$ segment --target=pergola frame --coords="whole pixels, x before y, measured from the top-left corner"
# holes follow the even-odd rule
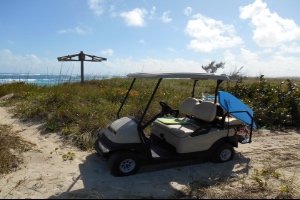
[[[81,63],[81,83],[85,82],[84,81],[84,61],[96,62],[100,62],[105,61],[108,59],[106,58],[100,57],[93,55],[86,54],[82,51],[81,50],[79,54],[76,54],[70,55],[59,57],[57,57],[58,61],[80,61]],[[79,57],[76,59],[74,59],[74,57]],[[88,57],[91,59],[86,59],[86,57]]]

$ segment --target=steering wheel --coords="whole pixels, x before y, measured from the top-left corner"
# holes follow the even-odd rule
[[[162,108],[162,109],[161,113],[168,114],[170,114],[176,117],[177,117],[178,113],[179,113],[178,110],[176,110],[172,109],[169,105],[168,106],[165,102],[161,101],[159,103]]]

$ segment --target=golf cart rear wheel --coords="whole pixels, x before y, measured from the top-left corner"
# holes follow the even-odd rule
[[[132,152],[116,152],[110,157],[109,162],[109,168],[113,176],[126,176],[134,174],[137,172],[140,166],[140,161],[138,156]]]
[[[234,150],[233,146],[227,143],[220,145],[214,152],[212,158],[212,162],[219,163],[226,162],[232,160],[234,156]]]

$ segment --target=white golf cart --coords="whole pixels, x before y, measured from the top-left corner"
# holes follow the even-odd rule
[[[218,91],[219,85],[225,80],[230,79],[225,75],[218,75],[206,73],[176,73],[131,73],[126,75],[133,80],[121,105],[117,113],[118,119],[107,126],[107,128],[99,132],[95,145],[95,150],[103,157],[108,159],[109,168],[114,176],[124,176],[133,174],[137,172],[141,164],[151,164],[163,162],[205,158],[215,162],[226,162],[232,160],[235,152],[233,147],[238,147],[238,143],[251,143],[252,131],[256,126],[253,120],[253,111],[239,100],[227,92],[222,91]],[[178,109],[174,109],[161,100],[159,103],[162,108],[160,113],[147,122],[143,122],[144,117],[162,80],[171,78],[176,79],[183,79],[187,81],[193,81],[192,88],[192,95],[184,100],[180,105]],[[142,115],[139,120],[132,116],[119,117],[119,114],[136,80],[142,78],[152,78],[158,81]],[[211,79],[216,80],[216,87],[213,100],[198,99],[194,97],[195,88],[197,81]],[[151,134],[147,136],[144,131],[150,125]],[[179,113],[184,116],[179,118]]]

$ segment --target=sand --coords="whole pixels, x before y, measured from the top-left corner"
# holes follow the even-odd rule
[[[16,171],[4,176],[0,180],[0,199],[20,199],[31,198],[35,199],[58,198],[81,198],[85,199],[89,198],[103,198],[107,199],[120,198],[186,198],[183,191],[191,188],[192,183],[198,182],[207,184],[212,183],[212,180],[220,177],[227,180],[231,180],[227,190],[236,185],[235,187],[245,186],[246,183],[241,183],[242,177],[250,176],[255,168],[259,170],[266,169],[266,165],[276,166],[276,171],[278,171],[287,179],[290,177],[298,177],[300,173],[299,163],[300,135],[294,132],[285,133],[265,131],[257,131],[251,144],[242,144],[235,148],[236,152],[234,159],[230,162],[219,164],[201,161],[197,162],[180,164],[176,163],[170,164],[142,167],[138,173],[134,175],[126,177],[115,177],[110,174],[108,167],[107,162],[97,155],[95,151],[81,151],[63,142],[59,133],[51,133],[45,134],[41,132],[43,124],[31,122],[22,122],[13,117],[7,108],[0,107],[0,124],[7,124],[12,125],[13,129],[25,139],[35,144],[34,149],[24,153],[23,158],[23,162]],[[73,159],[64,160],[61,156],[69,152],[75,154]],[[248,183],[255,186],[256,182],[244,178]],[[280,182],[275,186],[280,189]],[[297,179],[294,184],[299,184]]]

